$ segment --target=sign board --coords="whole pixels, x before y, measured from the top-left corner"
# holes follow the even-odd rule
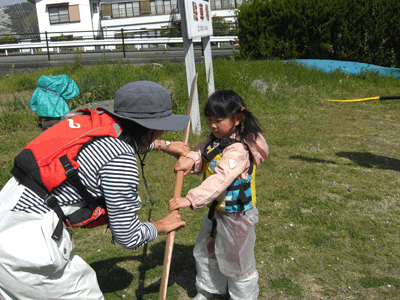
[[[213,36],[212,24],[211,9],[209,1],[203,0],[185,0],[185,8],[188,31],[187,33],[189,39],[200,37]]]

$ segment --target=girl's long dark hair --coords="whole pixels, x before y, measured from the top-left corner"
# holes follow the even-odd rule
[[[241,141],[245,141],[249,143],[254,143],[258,133],[262,133],[262,129],[260,124],[256,117],[247,109],[242,98],[235,92],[231,90],[218,90],[213,93],[208,99],[205,105],[204,112],[205,117],[211,117],[211,116],[219,118],[234,117],[242,113],[244,117],[241,123],[236,127],[235,132],[240,138]],[[245,109],[242,112],[242,107]]]

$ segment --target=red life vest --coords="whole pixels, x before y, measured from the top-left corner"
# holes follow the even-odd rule
[[[77,171],[79,164],[76,160],[79,150],[87,143],[96,137],[109,136],[117,138],[121,132],[118,119],[102,111],[96,111],[89,109],[84,109],[76,111],[75,115],[51,127],[41,134],[27,145],[24,149],[14,160],[14,167],[11,172],[19,181],[43,198],[47,205],[54,210],[67,226],[76,227],[85,227],[87,228],[107,224],[108,222],[107,212],[104,205],[101,205],[99,199],[94,199],[79,180]],[[50,193],[67,179],[71,181],[78,190],[79,193],[88,204],[88,208],[83,208],[66,218],[56,200]]]

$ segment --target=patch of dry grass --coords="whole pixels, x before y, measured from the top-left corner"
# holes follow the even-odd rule
[[[0,113],[12,111],[15,106],[16,105],[21,107],[22,108],[29,108],[29,102],[31,97],[33,93],[33,91],[23,91],[21,92],[5,93],[1,93],[0,96]]]

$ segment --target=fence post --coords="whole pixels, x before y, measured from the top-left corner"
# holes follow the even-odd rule
[[[48,37],[47,33],[49,32],[45,31],[46,43],[47,53],[48,57],[48,61],[50,61],[50,54],[49,50]]]
[[[122,42],[123,52],[124,58],[126,58],[125,46],[124,39],[124,31],[122,27],[121,29],[122,38]]]

